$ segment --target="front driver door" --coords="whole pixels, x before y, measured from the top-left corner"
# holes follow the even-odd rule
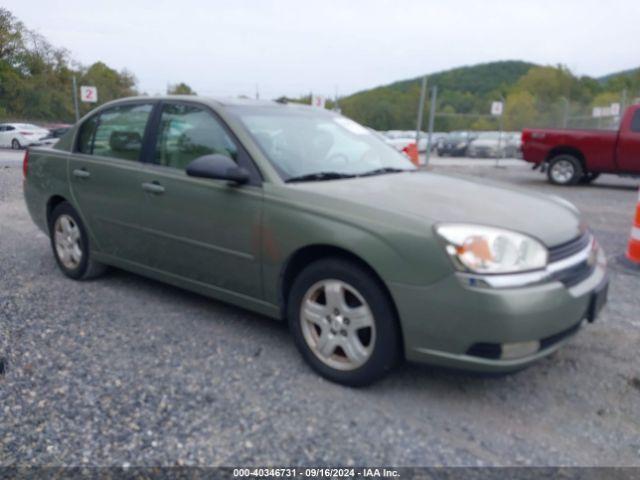
[[[223,294],[242,295],[258,298],[262,296],[260,276],[259,240],[262,208],[262,189],[254,166],[252,182],[243,186],[231,185],[225,181],[188,177],[184,169],[193,160],[203,155],[215,153],[226,155],[247,168],[252,168],[248,155],[220,119],[206,107],[188,102],[163,102],[156,126],[155,150],[144,181],[157,190],[147,192],[145,203],[147,210],[145,224],[152,261],[150,267],[170,274],[177,278],[212,287]]]

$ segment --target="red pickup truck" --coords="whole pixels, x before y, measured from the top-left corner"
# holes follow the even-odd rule
[[[602,173],[611,173],[628,176],[640,176],[640,103],[627,108],[618,131],[557,129],[525,129],[522,133],[522,151],[524,160],[533,163],[535,167],[547,172],[550,183],[561,185],[573,185],[579,183],[590,183]]]

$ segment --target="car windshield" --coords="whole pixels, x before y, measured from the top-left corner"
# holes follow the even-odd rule
[[[366,128],[349,119],[327,111],[308,107],[263,106],[259,107],[242,106],[229,108],[240,120],[280,175],[285,181],[299,178],[303,180],[326,180],[373,173],[380,174],[403,170],[415,170],[413,164],[404,156],[398,153]]]

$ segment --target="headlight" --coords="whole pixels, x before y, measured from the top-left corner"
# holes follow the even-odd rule
[[[445,241],[445,248],[457,269],[482,274],[494,274],[513,273],[545,268],[548,260],[548,251],[539,241],[531,237],[515,232],[492,227],[464,224],[442,224],[436,227],[436,232]]]

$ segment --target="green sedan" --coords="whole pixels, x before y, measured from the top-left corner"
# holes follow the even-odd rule
[[[108,103],[88,114],[51,149],[32,148],[24,156],[24,196],[33,221],[50,236],[54,258],[65,276],[78,280],[93,278],[112,265],[288,322],[297,347],[311,367],[330,380],[349,385],[363,385],[380,378],[401,359],[479,371],[502,372],[520,369],[553,352],[587,321],[593,321],[605,303],[608,283],[604,255],[575,208],[569,202],[505,186],[421,171],[361,125],[335,113],[311,107],[270,102],[175,96],[130,98]]]

